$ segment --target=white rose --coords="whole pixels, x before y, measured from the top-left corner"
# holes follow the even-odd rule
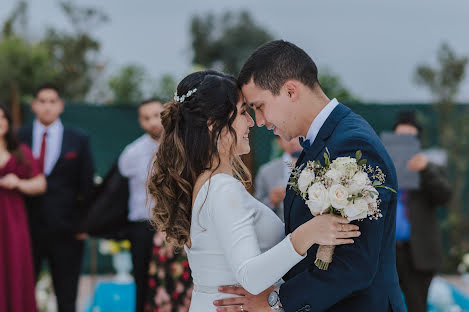
[[[334,183],[340,183],[341,178],[342,176],[341,172],[335,169],[331,169],[327,171],[325,175],[326,177],[331,179],[333,182]]]
[[[347,157],[337,157],[331,164],[331,168],[334,169],[338,170],[343,176],[352,177],[358,170],[358,166],[355,158]]]
[[[357,199],[352,203],[345,209],[344,210],[346,216],[349,221],[351,221],[359,219],[363,219],[367,217],[368,215],[368,204],[366,200],[362,199]]]
[[[349,204],[350,203],[348,200],[349,194],[348,190],[342,185],[340,184],[335,184],[330,187],[329,192],[329,198],[332,206],[336,209],[342,209],[346,208]]]
[[[350,182],[349,191],[350,193],[355,195],[362,192],[361,191],[366,187],[369,182],[369,179],[368,174],[362,171],[358,171],[353,177]]]
[[[322,183],[314,183],[308,190],[308,199],[306,203],[309,208],[311,212],[314,216],[321,214],[330,207],[330,203],[327,190]]]
[[[302,170],[298,180],[298,187],[301,192],[304,193],[307,191],[309,186],[313,181],[315,177],[314,171],[306,168],[307,169]]]

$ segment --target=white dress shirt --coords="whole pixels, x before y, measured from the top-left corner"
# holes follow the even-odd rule
[[[47,127],[42,124],[36,119],[33,123],[33,131],[32,146],[33,154],[38,160],[40,156],[43,135],[45,131],[47,131],[46,142],[46,146],[44,162],[44,175],[49,176],[53,169],[56,163],[60,156],[61,152],[63,137],[64,127],[60,119],[58,119],[53,123]]]
[[[317,136],[317,135],[327,119],[332,112],[339,103],[338,102],[336,98],[334,98],[326,105],[316,117],[313,121],[310,127],[305,140],[309,140],[310,144],[312,145]]]
[[[129,209],[128,220],[133,221],[142,221],[150,219],[150,210],[152,206],[152,202],[149,197],[147,198],[147,177],[151,168],[153,158],[159,145],[156,141],[152,139],[150,135],[144,134],[125,148],[118,160],[118,167],[121,174],[129,179]]]

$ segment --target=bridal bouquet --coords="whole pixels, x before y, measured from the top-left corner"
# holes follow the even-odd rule
[[[338,157],[331,162],[328,148],[324,154],[324,165],[319,161],[310,161],[299,167],[291,166],[292,175],[288,184],[297,194],[301,195],[311,212],[315,216],[328,213],[344,217],[351,221],[366,219],[375,220],[383,216],[379,208],[380,203],[379,194],[376,188],[385,188],[395,192],[395,190],[383,185],[385,181],[385,175],[379,167],[367,166],[367,160],[362,158],[362,151],[357,151],[355,157]],[[318,249],[315,262],[316,267],[326,271],[332,261],[335,246],[325,246],[321,245]]]

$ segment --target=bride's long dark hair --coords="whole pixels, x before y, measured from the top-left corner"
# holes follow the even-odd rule
[[[166,232],[166,240],[179,248],[186,244],[190,246],[190,231],[192,211],[192,199],[195,182],[202,173],[207,170],[216,170],[220,163],[220,156],[218,152],[217,143],[224,129],[234,138],[230,151],[233,161],[232,167],[234,176],[239,179],[246,185],[251,182],[250,173],[241,160],[235,153],[236,141],[236,133],[232,126],[237,114],[237,103],[241,96],[234,77],[212,70],[206,70],[193,73],[184,78],[177,87],[177,94],[181,96],[196,88],[196,92],[186,98],[182,102],[174,101],[166,103],[166,107],[161,116],[164,129],[164,134],[153,164],[149,178],[149,193],[155,200],[155,204],[152,210],[152,220],[159,231]]]

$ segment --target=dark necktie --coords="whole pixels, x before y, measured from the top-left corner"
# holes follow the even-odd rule
[[[311,142],[307,139],[305,140],[304,138],[300,137],[299,140],[300,144],[306,153],[308,151],[311,146]]]
[[[39,160],[41,171],[44,172],[44,166],[46,149],[46,145],[47,131],[44,131],[42,138],[40,153]]]

